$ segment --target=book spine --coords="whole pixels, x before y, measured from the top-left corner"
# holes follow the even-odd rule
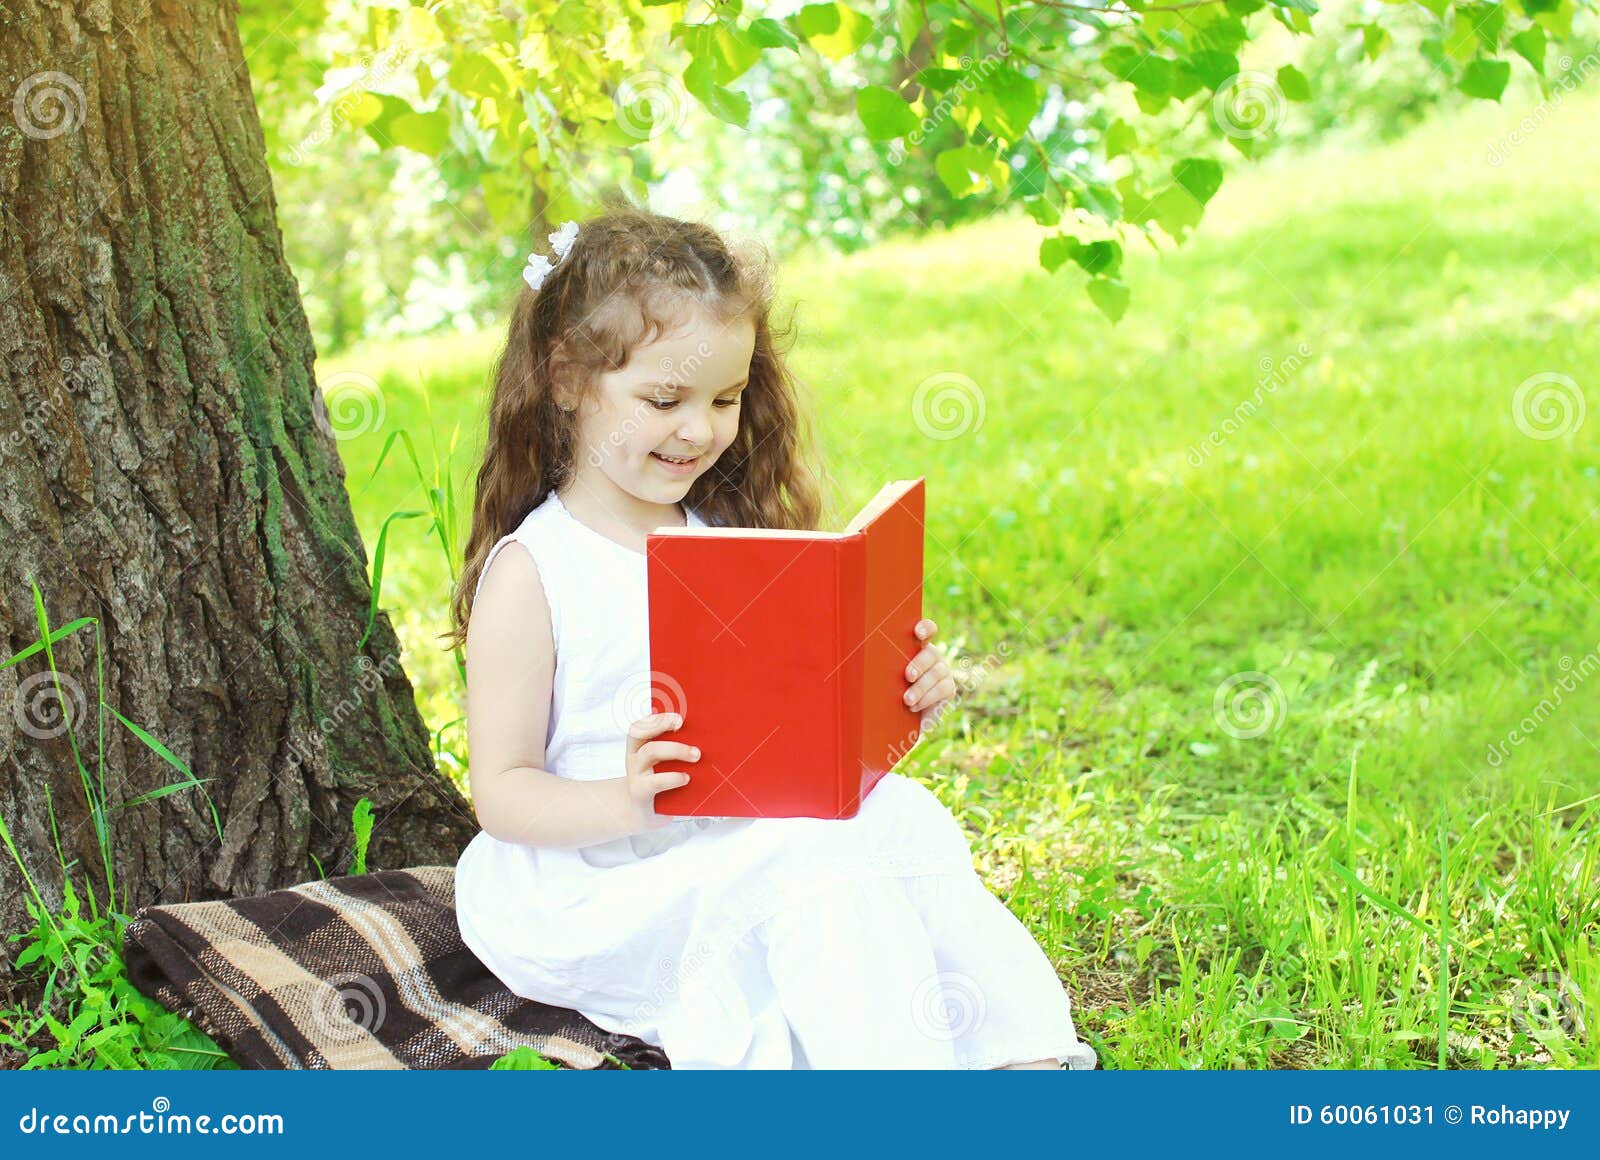
[[[841,658],[835,734],[836,738],[836,817],[852,817],[860,808],[864,734],[864,684],[866,641],[866,537],[859,533],[838,542],[835,598],[837,655]]]

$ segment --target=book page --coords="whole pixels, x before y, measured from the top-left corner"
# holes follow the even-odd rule
[[[873,498],[856,515],[845,528],[843,534],[850,534],[868,526],[877,515],[891,506],[907,491],[916,484],[916,480],[897,480],[885,484]]]

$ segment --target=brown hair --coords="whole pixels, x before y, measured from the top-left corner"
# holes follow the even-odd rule
[[[483,462],[478,473],[472,521],[461,572],[452,599],[449,649],[464,644],[476,586],[491,548],[572,474],[578,434],[578,406],[596,387],[598,374],[623,368],[633,350],[671,330],[688,302],[701,307],[726,324],[747,318],[754,323],[755,343],[735,441],[691,486],[683,501],[712,525],[792,529],[816,529],[822,508],[818,479],[827,473],[809,465],[810,430],[783,354],[793,339],[793,321],[776,333],[771,327],[772,283],[765,249],[736,252],[709,226],[615,204],[602,215],[583,223],[573,244],[536,292],[522,285],[513,306],[507,343],[496,365]]]

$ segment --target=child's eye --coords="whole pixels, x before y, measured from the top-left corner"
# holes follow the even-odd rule
[[[649,399],[648,401],[657,411],[670,409],[676,405],[677,400]],[[716,400],[715,406],[722,407],[735,406],[739,404],[739,398]]]

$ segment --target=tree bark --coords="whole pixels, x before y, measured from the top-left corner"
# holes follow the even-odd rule
[[[80,895],[85,875],[106,901],[98,839],[73,749],[98,789],[97,740],[103,724],[105,793],[119,907],[250,894],[347,871],[354,803],[371,798],[375,822],[368,858],[373,868],[452,863],[477,828],[471,806],[437,770],[387,616],[358,650],[370,597],[366,559],[349,503],[332,423],[313,379],[314,347],[277,227],[274,197],[233,4],[201,0],[0,0],[0,499],[0,661],[39,639],[30,580],[37,582],[53,628],[83,615],[99,618],[104,674],[97,669],[95,628],[82,629],[54,644],[64,704],[42,653],[0,671],[0,809],[32,878],[52,906],[63,896],[49,807]],[[101,699],[166,745],[200,779],[216,805],[221,838],[204,793],[193,787],[119,812],[116,806],[183,777],[98,703]],[[0,935],[28,928],[20,870],[0,848]],[[2,971],[19,947],[3,943]]]

